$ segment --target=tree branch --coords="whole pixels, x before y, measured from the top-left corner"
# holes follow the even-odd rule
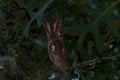
[[[86,62],[78,63],[75,65],[75,68],[77,68],[77,69],[86,68],[86,67],[91,68],[91,67],[94,68],[95,67],[95,65],[98,65],[102,63],[104,64],[104,63],[107,63],[107,62],[112,62],[112,61],[115,61],[118,60],[120,58],[120,55],[116,55],[116,56],[109,56],[109,57],[104,57],[102,58],[103,61],[100,60],[100,59],[93,59],[93,60],[85,61]],[[104,62],[103,62],[104,61]]]

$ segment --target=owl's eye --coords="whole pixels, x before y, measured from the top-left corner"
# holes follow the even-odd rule
[[[63,32],[64,33],[62,30],[58,32],[59,37],[60,36],[63,36]]]
[[[60,36],[61,36],[61,32],[57,32],[57,35]]]

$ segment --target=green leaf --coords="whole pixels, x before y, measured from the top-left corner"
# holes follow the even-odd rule
[[[45,3],[45,5],[41,8],[40,9],[31,19],[26,26],[24,32],[25,38],[29,37],[28,36],[29,30],[31,25],[33,21],[38,19],[38,17],[40,22],[39,23],[40,27],[42,24],[42,19],[44,15],[43,15],[45,10],[49,7],[48,6],[55,0],[49,0],[49,1]]]
[[[111,19],[110,20],[107,16],[106,21],[107,23],[109,28],[114,36],[120,41],[120,33],[117,28],[113,25]]]

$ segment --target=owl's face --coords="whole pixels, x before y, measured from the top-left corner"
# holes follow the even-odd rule
[[[47,37],[50,41],[50,39],[55,40],[53,39],[58,39],[62,38],[63,34],[63,32],[61,26],[61,20],[60,19],[56,20],[57,21],[53,23],[49,23],[45,20],[47,19],[44,19],[43,22],[46,34],[47,34]]]

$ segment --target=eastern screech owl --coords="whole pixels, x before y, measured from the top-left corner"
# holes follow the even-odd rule
[[[68,63],[68,52],[63,39],[63,32],[61,23],[61,19],[57,19],[54,23],[49,23],[44,17],[43,21],[43,25],[45,30],[46,36],[47,34],[48,48],[48,53],[50,60],[53,64],[55,66],[60,68],[63,67],[67,67]]]

